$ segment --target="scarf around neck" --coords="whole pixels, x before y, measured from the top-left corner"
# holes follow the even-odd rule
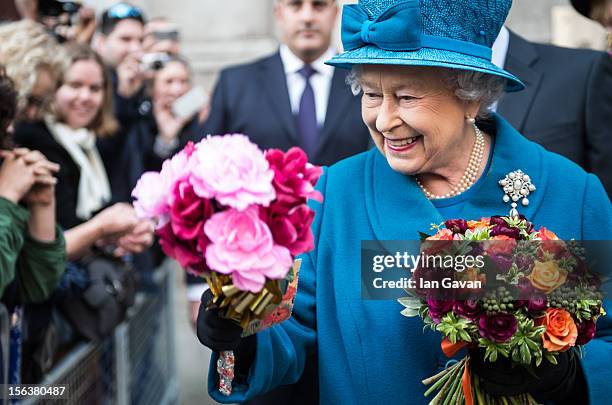
[[[75,129],[46,117],[46,124],[54,138],[68,153],[80,169],[77,199],[76,216],[83,220],[91,219],[92,214],[103,207],[111,198],[110,185],[106,171],[96,146],[96,134],[85,128]]]

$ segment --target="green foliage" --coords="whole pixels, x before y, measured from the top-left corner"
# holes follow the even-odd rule
[[[422,301],[418,298],[414,297],[403,297],[398,299],[398,302],[405,307],[401,312],[401,314],[407,317],[414,317],[419,315],[419,311],[423,305]]]
[[[499,343],[488,340],[489,339],[479,338],[479,346],[485,348],[485,353],[484,360],[487,360],[491,362],[496,362],[500,354],[507,358],[509,355],[510,350],[509,343]]]
[[[470,329],[471,321],[467,319],[458,316],[451,312],[449,312],[442,318],[440,323],[436,326],[436,330],[448,338],[453,344],[460,340],[461,341],[471,342]]]
[[[509,343],[512,359],[514,362],[522,364],[526,366],[531,364],[534,359],[538,366],[542,359],[541,335],[547,329],[543,326],[536,326],[533,320],[524,315],[520,315],[517,317],[518,321],[517,330]]]
[[[491,239],[490,232],[491,231],[487,228],[480,228],[480,227],[473,230],[466,230],[464,237],[465,240],[479,241],[480,240],[487,240]]]

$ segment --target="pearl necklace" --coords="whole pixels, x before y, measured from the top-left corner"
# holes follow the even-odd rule
[[[418,177],[415,177],[417,183],[428,199],[440,199],[453,197],[464,192],[472,186],[476,181],[483,158],[485,147],[485,139],[483,134],[477,126],[473,124],[476,136],[475,142],[469,160],[468,166],[460,180],[458,185],[454,186],[450,192],[443,195],[437,195],[433,194],[426,189]]]

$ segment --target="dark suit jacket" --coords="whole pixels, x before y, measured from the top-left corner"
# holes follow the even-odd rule
[[[612,61],[607,53],[581,49],[570,49],[547,45],[531,43],[511,32],[505,69],[517,76],[526,84],[526,89],[520,92],[507,94],[501,99],[497,111],[525,136],[552,151],[565,156],[599,177],[610,196],[612,192]]]
[[[295,123],[295,118],[292,114],[284,69],[279,53],[275,54],[252,63],[229,68],[222,71],[213,94],[210,114],[200,135],[211,134],[242,133],[246,135],[262,149],[275,148],[286,150],[294,146],[300,146],[300,140]],[[342,159],[367,150],[370,145],[370,135],[361,117],[360,98],[353,95],[345,81],[348,71],[335,68],[332,81],[324,125],[319,134],[319,142],[315,153],[308,158],[313,163],[319,165],[330,165]],[[304,404],[312,405],[318,403],[318,386],[317,357],[313,355],[308,357],[302,378],[294,385],[280,387],[262,396],[250,401],[249,404],[289,404],[293,405]]]
[[[300,146],[300,140],[292,113],[283,65],[279,53],[254,62],[222,70],[213,95],[210,115],[205,123],[202,135],[209,134],[242,133],[246,135],[262,149],[277,148],[286,150],[294,146]],[[311,162],[320,165],[330,165],[344,158],[368,150],[370,137],[361,115],[360,99],[352,94],[345,82],[348,71],[335,69],[332,81],[324,125],[319,134],[319,142],[315,154],[309,157]]]

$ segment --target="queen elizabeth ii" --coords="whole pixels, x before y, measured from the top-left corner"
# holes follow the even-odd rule
[[[361,240],[414,240],[417,234],[446,219],[506,215],[510,207],[498,182],[509,173],[520,169],[534,186],[512,205],[533,222],[554,230],[561,238],[612,240],[612,207],[599,179],[567,160],[529,141],[491,110],[504,91],[520,91],[524,86],[516,77],[491,64],[491,47],[510,9],[511,0],[360,0],[358,4],[343,7],[342,38],[345,51],[327,62],[336,67],[352,69],[351,85],[362,93],[362,116],[377,147],[328,167],[318,185],[325,202],[312,204],[317,214],[314,223],[315,249],[304,256],[293,318],[249,338],[239,339],[239,329],[217,317],[214,311],[201,311],[198,322],[199,339],[214,350],[236,350],[237,370],[244,378],[228,398],[215,391],[216,374],[211,366],[209,393],[220,402],[240,402],[268,391],[277,386],[296,382],[302,373],[308,353],[318,354],[319,397],[322,404],[416,404],[425,402],[423,380],[448,362],[440,348],[440,337],[423,331],[420,321],[401,317],[395,301],[362,301],[359,270]],[[485,376],[491,390],[508,395],[529,392],[545,401],[607,402],[612,360],[612,344],[604,338],[597,338],[587,345],[583,358],[563,354],[557,366],[539,370],[537,379],[531,379],[515,369],[493,370]],[[606,316],[597,323],[602,337],[612,326]]]

